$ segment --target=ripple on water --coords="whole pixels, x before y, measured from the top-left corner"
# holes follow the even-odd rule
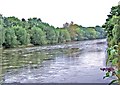
[[[95,44],[91,44],[98,41],[88,41],[87,43],[86,41],[82,47],[85,49],[79,52],[74,52],[69,54],[65,54],[64,51],[60,51],[62,52],[58,54],[55,54],[56,58],[55,56],[53,60],[48,60],[43,62],[41,66],[42,67],[38,66],[35,70],[34,68],[28,70],[27,68],[20,70],[18,70],[18,73],[14,74],[15,73],[7,75],[6,73],[5,82],[14,82],[18,81],[24,83],[30,82],[33,83],[48,83],[52,82],[57,83],[103,83],[111,81],[109,80],[104,80],[102,79],[105,73],[100,71],[99,67],[105,67],[105,56],[104,49],[102,49],[106,46],[102,44],[102,46]],[[76,43],[78,48],[82,43]]]

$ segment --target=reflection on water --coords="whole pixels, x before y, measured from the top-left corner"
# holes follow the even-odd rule
[[[4,77],[5,81],[6,82],[10,83],[11,82],[31,83],[99,83],[110,82],[110,80],[109,79],[105,80],[102,79],[104,72],[102,72],[98,69],[101,67],[105,67],[105,49],[103,49],[107,46],[104,44],[92,44],[97,41],[92,41],[88,43],[87,42],[89,41],[85,41],[86,45],[85,43],[84,45],[75,47],[75,43],[74,46],[74,47],[66,49],[61,49],[44,51],[44,50],[40,52],[36,52],[29,54],[7,53],[4,53],[3,60],[3,71],[5,75]],[[10,69],[17,69],[15,70],[9,70]],[[80,48],[82,47],[83,49],[81,50]],[[8,70],[10,71],[8,72],[7,72]],[[99,42],[98,40],[97,42]]]
[[[42,52],[34,52],[30,54],[22,54],[7,52],[8,53],[3,53],[2,60],[2,62],[3,72],[8,71],[10,70],[8,69],[16,69],[22,67],[29,66],[30,65],[35,66],[41,64],[43,60],[47,60],[53,58],[52,56],[54,55],[50,54],[50,52],[44,52],[40,51]]]

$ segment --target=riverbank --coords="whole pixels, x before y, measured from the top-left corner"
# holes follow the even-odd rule
[[[93,44],[100,44],[104,43],[102,44],[106,43],[106,39],[97,39],[95,40],[88,40],[82,41],[69,42],[65,44],[50,45],[44,46],[40,46],[30,47],[22,48],[18,48],[4,49],[3,53],[10,52],[17,52],[21,54],[32,53],[33,52],[37,52],[43,50],[47,50],[60,49],[72,48],[76,47],[77,49],[77,47],[81,49],[82,50],[83,49],[83,45],[86,46],[84,45]],[[86,43],[85,41],[86,41],[88,42]],[[97,41],[99,40],[99,42]]]

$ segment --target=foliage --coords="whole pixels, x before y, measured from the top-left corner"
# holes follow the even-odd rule
[[[58,29],[59,34],[58,41],[60,43],[68,42],[71,41],[70,35],[67,29],[59,28],[61,29]]]
[[[120,83],[120,5],[116,6],[115,6],[111,8],[110,16],[109,14],[108,17],[106,20],[106,23],[102,26],[106,28],[105,31],[106,29],[107,35],[108,47],[107,52],[108,54],[108,58],[106,63],[108,64],[106,65],[111,64],[113,68],[115,68],[114,74],[116,74],[111,76],[116,76],[117,78],[117,79],[112,81],[111,83],[116,82],[114,81],[118,81],[119,85]]]
[[[70,24],[68,28],[68,30],[71,36],[71,40],[77,40],[77,39],[76,36],[77,38],[76,31],[77,27],[78,29],[78,25],[74,24]]]
[[[85,37],[87,37],[89,39],[95,39],[96,37],[96,33],[95,29],[91,28],[86,28],[87,30],[85,32]]]
[[[2,47],[2,43],[3,44],[5,40],[4,36],[5,32],[3,26],[3,19],[1,14],[0,19],[0,47]]]
[[[7,28],[7,30],[5,30],[5,41],[4,46],[7,48],[12,47],[16,47],[18,43],[17,40],[17,35],[16,37],[15,32],[13,28]]]
[[[85,31],[80,28],[76,28],[77,39],[78,41],[86,39],[85,38],[85,35],[84,37]]]
[[[31,42],[32,44],[37,45],[43,45],[47,44],[46,39],[46,35],[45,34],[40,28],[36,27],[32,27],[31,32],[32,30]]]
[[[99,38],[105,38],[106,34],[106,33],[102,27],[98,26],[96,26],[95,29],[96,33],[96,37]]]
[[[20,27],[21,23],[20,20],[17,18],[13,16],[11,17],[4,17],[4,27],[6,28],[10,28],[10,27],[19,25]]]
[[[16,36],[17,36],[17,39],[19,43],[19,45],[26,45],[30,43],[30,40],[29,35],[25,29],[26,28],[23,28],[19,26],[15,26],[12,28],[14,28]]]
[[[50,44],[56,44],[57,43],[57,39],[58,37],[56,35],[55,28],[53,28],[49,26],[48,26],[44,29],[43,29],[46,35],[46,37],[49,45]]]
[[[47,24],[49,23],[41,22],[43,21],[39,18],[34,17],[27,20],[26,21],[23,17],[21,20],[16,17],[13,16],[9,17],[3,17],[1,14],[0,17],[0,45],[6,48],[9,48],[18,46],[29,46],[29,44],[35,45],[39,45],[52,44],[63,43],[71,41],[76,41],[90,39],[104,38],[105,36],[104,32],[102,28],[103,27],[98,26],[98,28],[94,27],[83,27],[80,25],[74,24],[72,21],[70,24],[66,22],[63,26],[64,27],[58,28],[59,27],[55,28],[54,26]],[[100,35],[102,36],[99,36]]]

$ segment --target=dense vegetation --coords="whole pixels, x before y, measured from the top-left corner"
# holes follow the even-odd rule
[[[83,40],[94,39],[105,38],[105,33],[102,27],[98,26],[94,27],[83,27],[79,25],[75,24],[72,21],[70,24],[68,23],[63,24],[63,27],[59,28],[60,27],[55,28],[55,27],[48,24],[49,23],[41,22],[43,21],[39,18],[30,18],[27,20],[24,19],[24,18],[21,20],[13,16],[11,17],[3,17],[1,14],[0,16],[0,46],[6,48],[18,47],[23,46],[29,46],[42,45],[51,44],[64,43],[72,41],[78,41]]]
[[[107,71],[106,76],[106,77],[115,76],[117,77],[117,79],[112,81],[111,83],[116,82],[116,81],[119,82],[119,85],[120,85],[120,9],[120,5],[116,6],[115,6],[111,8],[111,10],[110,15],[109,13],[107,20],[106,18],[106,23],[102,26],[106,28],[107,34],[108,47],[107,51],[108,55],[107,66],[109,63],[109,65],[111,64],[110,68],[105,68],[101,69]]]

